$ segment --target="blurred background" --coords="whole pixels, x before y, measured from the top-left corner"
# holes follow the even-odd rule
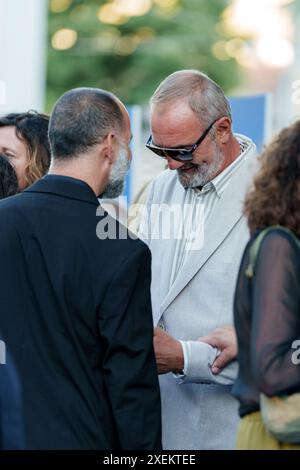
[[[24,111],[30,109],[49,112],[57,98],[68,89],[80,86],[90,86],[108,89],[118,95],[129,107],[135,138],[133,143],[134,161],[130,185],[132,197],[136,196],[147,181],[163,168],[163,163],[145,151],[143,145],[149,131],[147,102],[160,81],[173,71],[184,68],[195,68],[205,72],[222,86],[229,96],[265,96],[264,141],[268,140],[274,133],[300,116],[300,0],[58,0],[0,0],[0,115],[10,111]],[[249,105],[243,107],[243,114],[249,114],[248,121],[256,120],[255,112],[252,116]]]

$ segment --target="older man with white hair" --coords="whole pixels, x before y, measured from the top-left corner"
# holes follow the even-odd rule
[[[168,168],[151,183],[148,194],[147,209],[142,220],[140,234],[148,243],[152,253],[152,298],[155,327],[154,345],[159,373],[162,399],[163,443],[165,449],[230,449],[234,447],[238,420],[237,403],[231,395],[231,387],[237,372],[236,357],[237,351],[235,333],[232,325],[234,289],[242,253],[248,238],[248,231],[242,208],[245,191],[255,168],[256,149],[254,144],[247,136],[233,134],[230,106],[221,88],[205,74],[194,70],[183,70],[170,75],[158,87],[151,100],[151,133],[147,145],[154,153],[166,159]]]

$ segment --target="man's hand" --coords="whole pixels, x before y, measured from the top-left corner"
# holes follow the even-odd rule
[[[176,340],[161,329],[157,327],[154,330],[154,348],[156,359],[158,371],[159,374],[164,374],[169,372],[173,372],[177,373],[183,370],[184,366],[184,359],[182,347],[180,342]]]
[[[224,367],[233,360],[237,358],[237,343],[236,334],[233,326],[228,325],[218,328],[209,334],[205,336],[198,339],[200,341],[208,344],[216,348],[221,352],[214,362],[211,369],[214,374],[219,374]]]

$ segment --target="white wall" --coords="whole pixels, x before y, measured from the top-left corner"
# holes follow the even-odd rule
[[[274,131],[278,132],[284,127],[288,126],[296,120],[300,119],[300,13],[294,19],[295,37],[294,41],[295,53],[295,60],[291,67],[289,67],[280,79],[275,93],[274,108]]]
[[[44,103],[46,65],[46,43],[47,21],[47,0],[0,0],[0,115],[14,111],[26,111],[30,109],[43,110]]]

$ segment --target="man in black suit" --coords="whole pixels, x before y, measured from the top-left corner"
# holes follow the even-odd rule
[[[150,253],[145,244],[139,240],[124,236],[125,229],[121,229],[122,237],[118,235],[120,225],[103,211],[100,218],[98,196],[117,197],[122,191],[131,156],[129,145],[131,134],[128,114],[122,103],[113,95],[102,90],[82,88],[65,93],[56,104],[51,115],[49,134],[52,153],[52,162],[49,174],[22,193],[0,202],[0,326],[3,338],[13,357],[21,384],[27,449],[161,449],[160,396],[152,340],[153,331],[150,296]],[[100,227],[106,224],[117,229],[104,237]]]

